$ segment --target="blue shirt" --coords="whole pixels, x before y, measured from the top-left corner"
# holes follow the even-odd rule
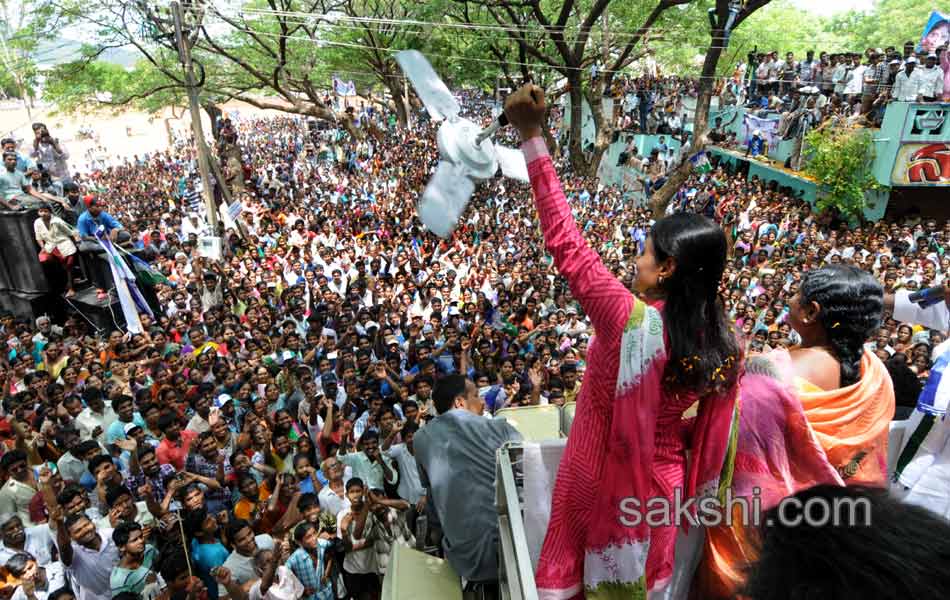
[[[757,156],[763,153],[764,147],[764,139],[754,137],[749,140],[748,144],[748,148],[752,156]]]
[[[325,564],[325,557],[326,549],[329,544],[327,540],[319,539],[316,556],[318,560],[316,565],[307,551],[300,547],[286,560],[286,566],[290,569],[305,588],[304,594],[300,600],[333,600],[333,588],[329,579],[325,584],[322,580]]]
[[[88,210],[79,216],[77,224],[77,229],[82,237],[93,237],[100,224],[104,227],[106,235],[116,229],[122,229],[122,225],[106,212],[101,212],[98,217],[94,218]]]
[[[219,542],[207,544],[199,543],[197,539],[193,539],[191,546],[191,556],[193,565],[198,576],[206,586],[209,600],[215,600],[219,597],[218,590],[218,584],[210,573],[211,569],[223,565],[229,555],[228,550]]]
[[[118,440],[122,440],[127,438],[125,431],[126,423],[116,420],[110,425],[106,431],[106,444],[113,444]],[[146,423],[139,413],[134,413],[132,423],[140,427],[144,430],[147,429]]]

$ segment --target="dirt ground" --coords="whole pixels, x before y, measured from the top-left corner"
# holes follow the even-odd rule
[[[120,162],[127,157],[163,150],[169,146],[169,130],[180,134],[191,129],[191,121],[189,112],[180,108],[175,110],[167,109],[159,114],[152,115],[135,111],[125,111],[118,113],[99,111],[76,115],[56,114],[54,107],[41,105],[32,108],[29,115],[21,103],[2,103],[0,107],[0,131],[3,137],[12,136],[20,142],[20,152],[27,154],[32,150],[32,122],[43,122],[70,154],[69,162],[71,171],[85,172],[91,151],[108,162]],[[242,102],[233,101],[221,106],[225,114],[247,116],[284,114],[277,111],[258,109]],[[91,139],[78,139],[79,130],[85,127],[92,128],[98,136],[98,142]],[[202,110],[202,123],[207,136],[211,134],[210,121],[206,113]]]

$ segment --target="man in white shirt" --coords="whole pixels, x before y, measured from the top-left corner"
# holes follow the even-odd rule
[[[415,422],[409,421],[402,429],[400,433],[403,443],[393,445],[386,453],[398,464],[399,478],[397,489],[399,497],[406,500],[417,507],[420,512],[425,501],[425,491],[421,483],[417,464],[414,453],[413,442],[418,426]]]
[[[864,72],[869,67],[861,64],[861,55],[856,54],[852,56],[852,67],[846,76],[845,86],[844,84],[843,94],[847,97],[851,97],[849,103],[853,100],[853,97],[861,94],[864,78]]]
[[[892,92],[892,98],[897,101],[902,102],[915,102],[919,99],[922,82],[920,71],[916,71],[916,59],[910,56],[905,63],[905,70],[897,74]]]
[[[343,276],[341,268],[333,268],[332,274],[332,278],[327,284],[328,288],[342,298],[346,296],[346,292],[348,285],[347,279]]]
[[[350,541],[353,548],[346,553],[343,564],[343,569],[350,576],[347,585],[349,593],[356,597],[364,597],[360,594],[368,594],[372,597],[377,597],[380,589],[374,546],[366,537],[367,530],[365,526],[368,515],[368,501],[365,495],[369,491],[357,476],[347,482],[346,493],[351,505],[337,515],[338,538]],[[364,526],[362,537],[355,536],[361,520]]]
[[[923,102],[936,102],[941,99],[944,91],[944,70],[938,66],[938,60],[936,54],[931,53],[927,56],[924,68],[919,70],[920,74],[920,85],[919,94]]]
[[[9,513],[17,515],[23,524],[33,525],[29,513],[29,505],[38,488],[32,472],[27,466],[27,457],[25,452],[21,450],[12,450],[3,455],[0,465],[9,476],[7,480],[0,489],[0,513]]]
[[[25,527],[22,521],[17,515],[10,513],[0,515],[0,564],[4,563],[15,554],[22,552],[26,552],[32,555],[40,566],[45,566],[51,562],[54,545],[53,539],[48,524],[42,524],[29,527]]]
[[[321,469],[324,475],[328,479],[328,483],[322,487],[318,494],[318,498],[321,510],[332,515],[337,515],[350,508],[350,502],[345,491],[346,483],[350,478],[342,462],[336,456],[330,456],[321,463]]]
[[[101,391],[96,388],[87,388],[83,393],[83,400],[86,404],[86,408],[82,411],[76,419],[76,424],[83,439],[94,438],[101,443],[105,443],[105,433],[111,424],[117,420],[117,416],[111,407],[105,405]]]
[[[97,530],[90,518],[83,513],[71,515],[63,521],[61,513],[53,516],[57,537],[57,544],[61,553],[61,559],[71,579],[77,587],[77,600],[109,600],[111,596],[111,586],[110,579],[113,568],[117,566],[119,559],[118,549],[112,539],[113,529]]]

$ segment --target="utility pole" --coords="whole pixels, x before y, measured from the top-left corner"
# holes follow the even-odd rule
[[[406,125],[408,130],[411,131],[412,129],[412,109],[408,87],[408,79],[403,73],[404,89],[404,103],[406,114]]]
[[[199,171],[202,183],[202,195],[204,199],[210,225],[214,236],[218,236],[219,221],[211,186],[209,151],[204,138],[198,95],[191,56],[191,43],[183,33],[183,17],[181,5],[178,1],[171,1],[171,7],[175,30],[175,38],[180,60],[184,68],[186,89],[187,87],[193,135],[196,146]]]

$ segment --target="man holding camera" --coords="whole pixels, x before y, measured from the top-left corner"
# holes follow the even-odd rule
[[[68,153],[60,144],[58,138],[53,138],[45,125],[41,123],[34,123],[32,127],[34,132],[34,148],[30,156],[38,163],[43,164],[53,178],[61,180],[69,180],[68,166],[66,161],[69,157]]]

